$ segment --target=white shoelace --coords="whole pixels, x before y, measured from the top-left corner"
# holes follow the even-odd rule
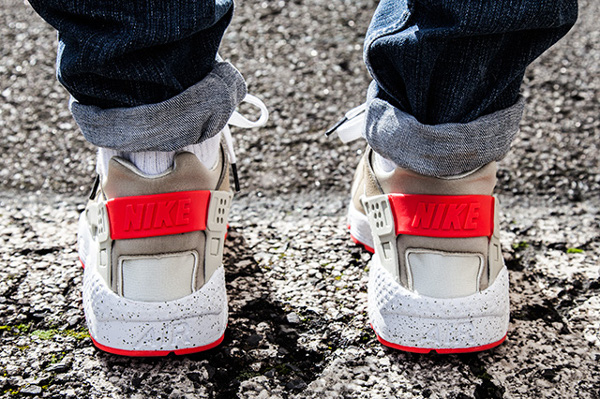
[[[343,118],[339,121],[324,134],[329,137],[336,134],[343,143],[347,143],[364,137],[362,135],[365,129],[366,121],[366,112],[367,104],[364,103],[348,111]],[[397,165],[393,162],[375,153],[375,164],[380,167],[380,169],[386,173],[391,172],[397,168]]]
[[[234,112],[225,126],[222,131],[227,146],[230,164],[232,168],[232,172],[234,179],[235,190],[240,191],[239,180],[237,170],[236,159],[231,131],[229,126],[234,126],[242,128],[252,128],[264,126],[268,120],[269,114],[266,105],[258,98],[252,95],[247,94],[242,102],[246,102],[259,108],[261,112],[259,119],[255,121],[251,121],[243,116],[237,111]]]
[[[367,104],[364,103],[348,111],[342,119],[324,133],[329,137],[336,134],[343,143],[347,143],[362,138],[362,133],[364,130],[366,122],[366,112]]]

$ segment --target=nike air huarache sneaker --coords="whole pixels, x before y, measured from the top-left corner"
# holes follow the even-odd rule
[[[247,95],[245,100],[261,109],[261,118],[251,122],[235,111],[222,133],[226,146],[218,145],[217,163],[208,169],[193,153],[183,151],[175,154],[172,166],[162,173],[150,175],[143,173],[132,163],[115,155],[109,159],[106,174],[97,180],[87,205],[79,220],[78,233],[79,255],[84,268],[83,305],[87,323],[93,343],[100,349],[115,354],[130,356],[163,356],[173,353],[180,355],[202,351],[215,347],[223,340],[228,318],[228,308],[222,260],[232,196],[229,180],[229,166],[233,173],[237,191],[238,183],[235,158],[229,125],[247,128],[263,126],[268,118],[267,108],[256,97]]]
[[[374,254],[371,262],[368,289],[368,309],[370,322],[380,342],[387,346],[405,351],[423,353],[434,351],[441,353],[455,353],[481,351],[499,345],[506,337],[509,319],[508,273],[504,264],[499,240],[498,201],[492,194],[496,181],[496,166],[494,162],[472,172],[449,178],[438,178],[420,175],[400,168],[387,172],[378,168],[373,151],[368,147],[356,171],[348,215],[350,232],[355,242],[362,244]]]
[[[497,346],[505,340],[509,321],[508,271],[504,264],[499,238],[498,200],[492,195],[496,182],[496,163],[492,162],[476,170],[457,176],[442,178],[430,177],[399,168],[375,154],[368,146],[355,173],[348,214],[348,224],[352,239],[374,254],[370,264],[368,291],[368,310],[371,325],[381,343],[387,346],[409,352],[426,353],[433,351],[440,353],[456,353],[482,351]],[[344,143],[361,138],[365,127],[366,103],[348,112],[326,135],[336,134]]]
[[[132,356],[161,356],[169,353],[184,354],[210,349],[222,341],[227,322],[227,303],[222,255],[232,194],[229,189],[228,163],[222,152],[220,160],[212,170],[204,167],[195,155],[186,152],[177,154],[172,169],[162,175],[146,176],[129,162],[117,157],[110,159],[108,175],[103,184],[98,184],[80,218],[78,236],[80,258],[84,268],[83,305],[91,338],[98,348],[111,353]]]

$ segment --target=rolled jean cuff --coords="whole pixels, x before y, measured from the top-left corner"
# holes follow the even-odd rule
[[[229,63],[219,62],[205,78],[176,96],[163,102],[127,108],[116,108],[104,109],[94,106],[81,104],[73,99],[70,104],[70,109],[86,140],[97,146],[131,152],[146,151],[175,151],[188,145],[201,142],[218,134],[225,126],[238,104],[243,100],[247,91],[245,81],[239,72]]]
[[[511,143],[518,131],[525,101],[521,98],[513,106],[481,117],[468,123],[449,123],[434,125],[426,125],[421,123],[413,116],[372,95],[374,91],[372,86],[369,94],[366,121],[365,138],[374,151],[395,163],[400,167],[425,175],[439,177],[456,175],[474,170],[493,161],[498,161],[508,153]]]

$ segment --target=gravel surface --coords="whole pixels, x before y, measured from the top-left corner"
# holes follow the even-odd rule
[[[598,160],[600,77],[600,2],[580,1],[580,19],[573,31],[529,68],[523,90],[528,106],[513,150],[500,166],[498,192],[503,205],[502,242],[511,276],[511,321],[507,343],[481,354],[443,356],[406,354],[380,346],[366,323],[366,290],[369,255],[349,242],[344,215],[352,174],[364,144],[341,145],[321,134],[349,108],[362,103],[369,79],[362,62],[362,39],[376,1],[241,1],[221,52],[245,74],[251,93],[261,96],[273,114],[267,127],[258,131],[239,131],[235,133],[243,190],[234,203],[225,259],[231,312],[225,342],[218,348],[198,355],[160,359],[127,359],[94,350],[85,328],[80,294],[82,275],[75,248],[76,219],[90,185],[94,166],[93,148],[84,141],[67,111],[67,93],[54,79],[55,34],[23,1],[4,0],[0,5],[0,33],[2,41],[0,72],[0,397],[103,397],[316,398],[508,398],[555,397],[600,398],[600,164]]]

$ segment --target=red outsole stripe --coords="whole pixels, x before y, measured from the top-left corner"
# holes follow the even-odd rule
[[[478,346],[466,348],[449,348],[445,349],[435,348],[420,348],[416,347],[404,346],[387,341],[379,336],[373,327],[372,327],[379,342],[384,345],[391,348],[407,352],[425,354],[435,351],[439,354],[456,354],[476,352],[483,351],[493,348],[499,345],[506,340],[507,334],[504,337],[497,341],[489,344]]]
[[[350,232],[350,236],[353,242],[358,245],[362,246],[366,250],[371,253],[374,253],[374,248],[371,247],[363,243],[355,237]],[[347,226],[348,230],[352,229],[351,228],[351,226],[349,223]]]
[[[121,356],[136,357],[161,357],[166,356],[173,352],[176,355],[185,355],[205,351],[214,348],[220,344],[221,344],[224,339],[225,333],[219,339],[212,343],[203,346],[173,350],[151,351],[141,351],[112,348],[98,343],[94,338],[90,336],[93,343],[97,348],[105,352]]]
[[[363,243],[356,238],[351,234],[350,235],[350,236],[353,242],[358,245],[362,246],[366,250],[371,253],[374,253],[374,249],[371,247]]]

